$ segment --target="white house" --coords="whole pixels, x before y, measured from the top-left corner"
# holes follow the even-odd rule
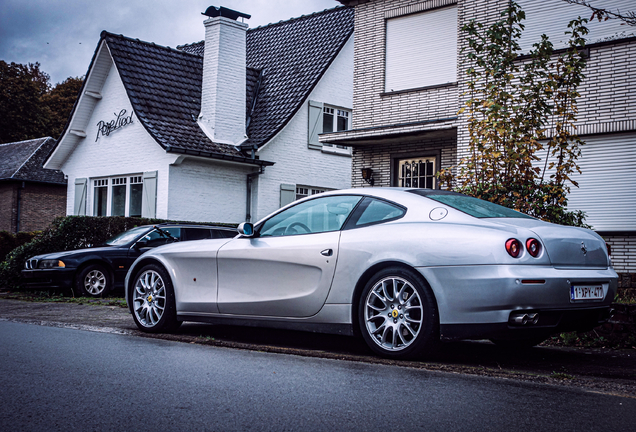
[[[349,147],[319,144],[317,132],[349,129],[351,120],[353,67],[353,8],[340,7],[253,29],[239,20],[250,16],[229,9],[210,7],[206,12],[204,41],[179,47],[175,49],[103,32],[88,70],[85,82],[63,134],[44,167],[62,170],[68,179],[67,215],[112,215],[153,217],[177,220],[228,222],[254,221],[301,196],[331,189],[348,188],[351,184],[351,151]]]

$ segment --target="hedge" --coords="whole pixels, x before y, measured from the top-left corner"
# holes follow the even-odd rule
[[[19,232],[16,234],[11,233],[7,231],[0,231],[0,262],[4,261],[9,253],[14,249],[22,245],[31,241],[39,232]]]
[[[79,216],[57,217],[48,228],[35,236],[31,241],[16,248],[6,255],[4,262],[0,263],[0,287],[16,289],[21,288],[20,273],[24,266],[25,261],[32,256],[48,253],[73,250],[100,244],[113,236],[137,226],[157,224],[167,222],[176,222],[212,225],[208,223],[173,221],[168,220],[131,217],[101,217]],[[219,223],[213,225],[236,226],[232,224]]]

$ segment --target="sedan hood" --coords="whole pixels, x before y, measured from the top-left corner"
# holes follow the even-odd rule
[[[604,240],[597,234],[590,230],[577,227],[558,225],[536,219],[503,219],[495,219],[500,224],[504,225],[527,228],[536,234],[538,239],[543,244],[553,266],[557,268],[576,268],[581,267],[606,268],[610,265]],[[526,239],[518,239],[523,241]]]
[[[99,254],[105,251],[111,251],[114,247],[97,247],[93,248],[86,248],[60,252],[51,253],[39,255],[32,257],[39,260],[48,259],[55,259],[72,258],[77,255],[84,254],[90,254],[94,253]]]

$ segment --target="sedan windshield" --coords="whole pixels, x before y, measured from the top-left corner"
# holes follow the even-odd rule
[[[130,243],[149,230],[149,226],[143,226],[141,227],[137,227],[119,234],[109,239],[104,242],[105,245],[116,246],[124,245]]]
[[[454,208],[477,218],[533,218],[529,216],[506,207],[473,197],[457,193],[445,191],[433,190],[419,189],[417,190],[409,190],[408,192],[423,196]]]

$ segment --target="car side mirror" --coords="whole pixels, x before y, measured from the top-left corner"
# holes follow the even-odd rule
[[[136,242],[133,247],[137,250],[142,248],[147,247],[147,240],[140,240]]]
[[[240,234],[246,237],[252,237],[254,234],[254,229],[253,224],[252,224],[248,222],[244,222],[239,225],[237,229],[239,233]]]

